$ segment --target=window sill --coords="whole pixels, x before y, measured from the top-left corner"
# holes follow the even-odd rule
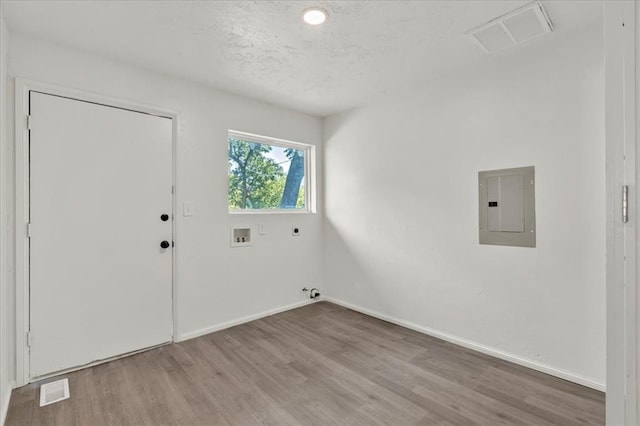
[[[228,210],[229,215],[245,215],[268,214],[273,214],[277,215],[286,214],[311,214],[316,213],[308,210],[292,210],[294,209],[288,210],[284,209],[264,210],[255,209],[251,210]]]

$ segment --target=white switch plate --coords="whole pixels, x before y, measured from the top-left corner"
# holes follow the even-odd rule
[[[263,223],[259,223],[258,226],[258,234],[261,235],[265,235],[265,230],[264,225]]]
[[[187,217],[192,216],[193,216],[194,212],[194,205],[193,201],[185,201],[183,204],[183,216]]]

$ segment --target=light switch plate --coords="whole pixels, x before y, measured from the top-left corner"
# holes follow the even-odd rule
[[[192,216],[193,216],[194,212],[194,205],[193,201],[185,201],[183,204],[183,216],[187,217]]]

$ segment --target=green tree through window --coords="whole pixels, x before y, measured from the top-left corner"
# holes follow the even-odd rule
[[[305,189],[304,185],[305,169],[305,151],[292,148],[286,148],[237,138],[230,136],[228,140],[229,182],[229,208],[233,210],[242,209],[305,209]]]

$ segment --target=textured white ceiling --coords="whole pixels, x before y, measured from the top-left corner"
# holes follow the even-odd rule
[[[380,94],[436,78],[456,68],[470,66],[488,58],[463,35],[467,30],[527,3],[527,1],[170,1],[2,1],[4,14],[10,30],[29,34],[152,70],[170,74],[315,115],[324,116],[366,103]],[[548,37],[555,37],[601,19],[602,2],[598,1],[544,1],[557,31]],[[313,27],[302,23],[301,12],[309,6],[321,6],[328,10],[329,18],[323,26]]]

